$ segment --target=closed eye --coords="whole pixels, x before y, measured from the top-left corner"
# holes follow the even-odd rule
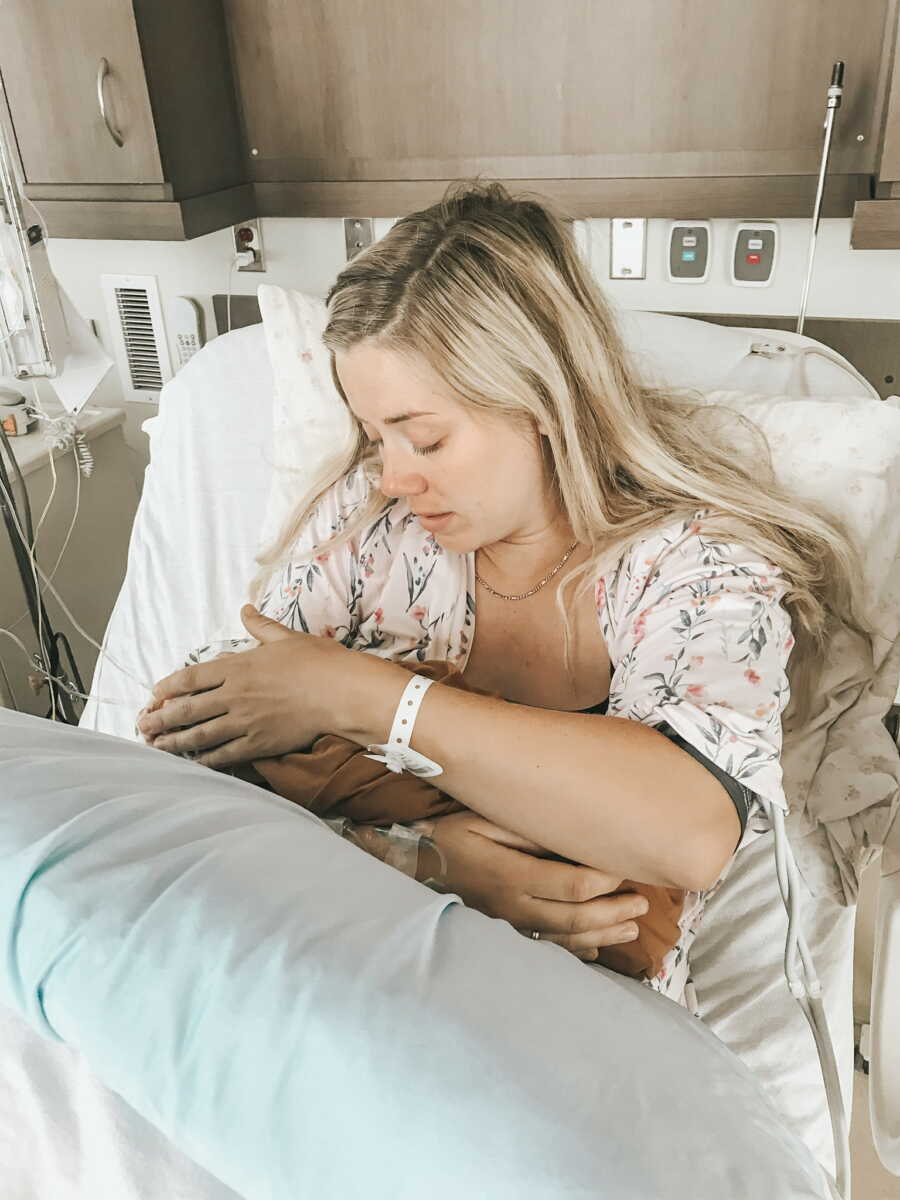
[[[413,452],[420,455],[425,455],[435,453],[441,446],[443,441],[439,441],[427,447],[420,447],[412,446]],[[382,445],[382,440],[370,440],[369,445],[373,447],[378,447]]]

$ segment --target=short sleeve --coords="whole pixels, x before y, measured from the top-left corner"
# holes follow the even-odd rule
[[[747,547],[703,535],[703,509],[640,540],[598,586],[599,618],[614,666],[608,714],[637,720],[655,727],[664,723],[750,792],[786,810],[781,764],[782,715],[791,694],[786,669],[793,641],[789,616],[781,601],[789,587],[780,569]]]

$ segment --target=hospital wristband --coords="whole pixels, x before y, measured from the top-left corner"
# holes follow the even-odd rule
[[[397,706],[387,743],[366,746],[368,752],[377,751],[382,753],[366,753],[365,757],[384,763],[393,773],[401,773],[405,770],[418,777],[425,778],[443,774],[443,767],[408,746],[418,712],[426,691],[436,681],[414,674],[405,688]]]

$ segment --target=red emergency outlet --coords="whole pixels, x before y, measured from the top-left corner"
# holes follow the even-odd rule
[[[746,262],[750,264],[759,264],[761,260],[761,256],[755,253],[751,253],[746,255]]]

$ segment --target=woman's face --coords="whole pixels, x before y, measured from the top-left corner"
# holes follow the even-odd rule
[[[462,553],[501,541],[534,540],[557,518],[548,494],[538,432],[515,428],[507,418],[472,413],[458,401],[424,360],[415,366],[385,348],[361,344],[335,355],[337,374],[352,411],[370,440],[379,444],[382,467],[381,490],[388,496],[405,499],[440,544]]]

